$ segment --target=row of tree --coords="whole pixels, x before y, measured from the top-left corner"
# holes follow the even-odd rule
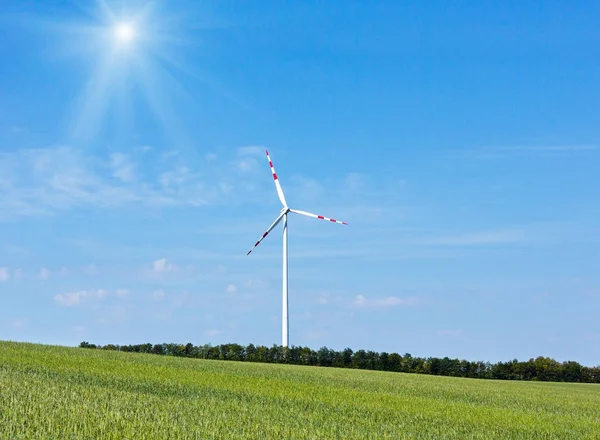
[[[495,363],[431,357],[426,358],[414,357],[408,353],[401,355],[393,353],[346,349],[339,351],[323,347],[316,351],[308,347],[286,347],[275,345],[269,347],[251,344],[244,346],[232,343],[213,346],[209,344],[198,346],[189,343],[184,345],[175,343],[124,345],[110,345],[100,346],[83,341],[78,347],[128,352],[149,353],[161,355],[207,359],[303,365],[374,370],[486,379],[519,380],[595,383],[600,383],[600,367],[587,367],[573,361],[560,362],[547,357],[539,357],[525,361],[515,360]]]

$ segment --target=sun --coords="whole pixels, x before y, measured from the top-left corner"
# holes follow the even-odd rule
[[[180,82],[182,72],[196,79],[194,64],[189,61],[187,51],[196,45],[198,36],[194,23],[199,19],[191,11],[172,11],[173,3],[162,0],[90,0],[81,3],[81,9],[88,17],[77,21],[60,23],[61,46],[57,49],[78,56],[89,71],[82,72],[82,87],[68,107],[68,130],[72,142],[91,143],[102,133],[108,133],[116,138],[124,139],[140,131],[135,125],[151,117],[161,127],[165,137],[170,139],[175,144],[183,144],[187,136],[173,99],[184,100],[189,104],[194,100]],[[125,6],[128,2],[141,4]]]
[[[135,35],[135,28],[129,23],[123,22],[116,25],[114,30],[114,34],[118,42],[123,43],[127,43],[134,39]]]

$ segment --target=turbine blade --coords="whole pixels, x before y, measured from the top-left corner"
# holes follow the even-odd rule
[[[347,225],[348,223],[330,218],[329,218],[304,211],[292,209],[290,209],[290,212],[293,212],[297,214],[304,215],[309,217],[313,217],[318,219],[325,220],[331,222]]]
[[[278,196],[284,208],[287,208],[287,203],[285,199],[283,191],[279,182],[278,177],[276,173],[268,151],[267,149],[266,151],[266,155],[271,169],[275,184]]]
[[[269,233],[281,220],[286,213],[282,212],[261,237],[255,244],[250,251],[248,251],[247,255],[249,255],[260,243]]]

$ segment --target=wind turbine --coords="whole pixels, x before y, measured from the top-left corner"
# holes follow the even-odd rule
[[[254,245],[247,255],[249,255],[273,229],[283,220],[283,266],[282,289],[282,346],[287,347],[289,343],[289,331],[288,294],[288,245],[287,238],[288,234],[287,217],[290,212],[331,222],[346,225],[348,223],[303,211],[289,208],[269,154],[267,149],[266,154],[273,177],[279,199],[283,206],[279,215],[267,230]]]

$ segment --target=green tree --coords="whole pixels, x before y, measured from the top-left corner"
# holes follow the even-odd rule
[[[572,361],[567,361],[562,364],[561,369],[560,380],[567,382],[581,382],[582,371],[582,367],[579,363]]]
[[[397,353],[391,353],[389,356],[388,361],[388,365],[389,371],[398,372],[400,372],[402,367],[402,357]]]
[[[332,351],[326,347],[323,346],[318,350],[317,355],[317,361],[319,366],[323,366],[328,367],[332,365],[332,361],[333,359],[332,355]]]
[[[343,366],[346,368],[351,368],[352,364],[353,349],[347,347],[343,350],[342,354],[342,358]]]

